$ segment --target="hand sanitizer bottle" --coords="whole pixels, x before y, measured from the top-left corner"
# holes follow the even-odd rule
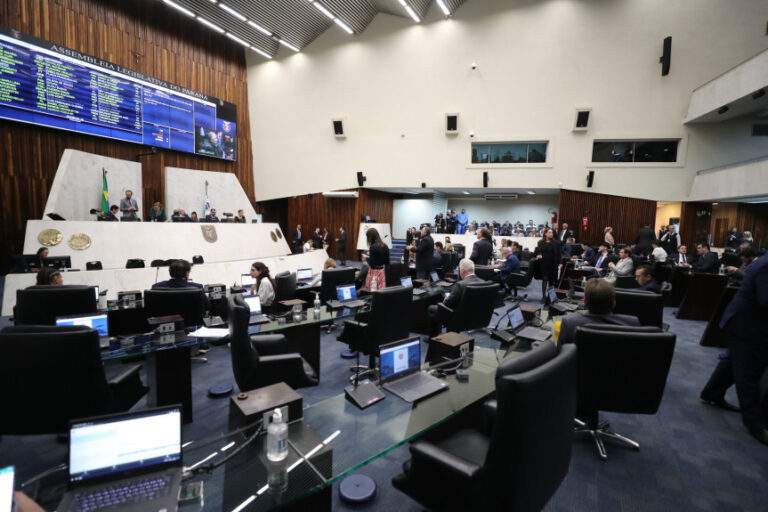
[[[287,432],[288,428],[286,424],[283,420],[281,410],[277,407],[272,414],[272,421],[267,428],[267,458],[271,461],[280,461],[286,458],[288,453],[287,440]]]

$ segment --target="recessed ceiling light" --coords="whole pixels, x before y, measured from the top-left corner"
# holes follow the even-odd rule
[[[260,32],[267,36],[272,36],[272,33],[268,30],[260,25],[256,23],[251,20],[248,20],[247,23]]]
[[[329,18],[333,20],[335,17],[330,11],[321,4],[318,2],[313,3],[313,5],[324,14]]]
[[[206,19],[200,16],[199,15],[196,19],[201,23],[216,31],[220,33],[224,33],[226,31],[225,30],[209,21]]]
[[[355,32],[345,23],[341,20],[337,18],[334,18],[334,23],[335,23],[339,26],[346,32],[351,35]]]
[[[436,0],[436,2],[440,9],[441,9],[445,16],[450,16],[451,13],[445,4],[443,0]]]
[[[256,47],[252,46],[249,48],[259,54],[268,59],[272,59],[272,56]]]
[[[225,4],[221,3],[220,2],[219,7],[228,12],[234,16],[242,21],[246,21],[247,18],[242,14],[234,9]]]
[[[235,41],[246,47],[250,47],[249,43],[241,39],[235,35],[231,33],[227,32],[226,36]]]
[[[295,46],[282,39],[278,39],[278,42],[283,45],[296,52],[297,52],[301,51]]]
[[[536,192],[532,190],[528,190],[527,193],[530,195],[535,195],[536,193]]]
[[[164,3],[172,7],[189,16],[194,18],[195,14],[191,11],[174,2],[170,0],[163,0]]]

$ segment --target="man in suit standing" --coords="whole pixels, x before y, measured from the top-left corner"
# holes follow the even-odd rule
[[[303,238],[302,236],[301,225],[298,223],[296,228],[293,232],[292,235],[293,253],[301,253],[302,251]]]
[[[660,239],[662,243],[662,247],[668,255],[673,254],[677,252],[681,246],[681,242],[680,235],[675,231],[675,227],[676,226],[672,225],[667,226],[667,231]]]
[[[138,208],[137,201],[132,198],[132,190],[125,190],[125,197],[120,200],[120,209],[122,213],[122,220],[138,220],[137,213]]]
[[[632,276],[633,266],[634,268],[633,261],[630,256],[630,251],[627,247],[620,249],[619,256],[619,261],[615,263],[610,261],[608,265],[610,272],[608,276],[604,279],[614,285],[618,277]]]
[[[746,273],[741,286],[723,314],[720,325],[727,332],[730,356],[743,422],[752,436],[764,445],[768,445],[768,418],[761,414],[760,393],[760,381],[768,366],[768,279],[768,256],[764,255],[751,264]]]
[[[563,223],[560,230],[557,232],[557,236],[561,243],[561,246],[565,244],[569,238],[571,238],[574,236],[572,230],[569,230],[567,223]]]
[[[635,241],[635,248],[633,252],[636,254],[648,255],[651,251],[652,242],[656,239],[656,235],[649,224],[645,224],[643,228],[638,231]]]
[[[474,263],[476,265],[487,265],[493,253],[493,245],[491,241],[491,235],[488,228],[480,228],[477,234],[477,241],[474,243],[472,253],[470,258]]]
[[[692,268],[695,272],[706,273],[710,273],[714,274],[718,273],[718,258],[716,254],[711,252],[709,244],[705,243],[700,243],[696,245],[699,256],[695,262],[682,265],[683,266]]]
[[[558,344],[574,342],[576,328],[588,324],[599,324],[618,325],[639,326],[640,322],[636,316],[611,313],[615,305],[615,287],[604,279],[591,279],[587,281],[584,293],[584,302],[589,311],[584,314],[568,314],[562,320]]]
[[[460,214],[457,217],[457,223],[458,221],[457,230],[457,234],[463,234],[465,233],[468,221],[468,216],[465,209],[462,209]]]
[[[217,209],[213,208],[209,211],[211,212],[205,216],[204,221],[207,222],[220,222],[220,221],[216,214],[216,210]]]
[[[419,279],[427,279],[432,269],[434,245],[434,242],[430,234],[430,228],[426,225],[422,228],[420,237],[417,245],[410,245],[407,249],[415,254],[416,266],[416,277]]]
[[[737,226],[733,226],[727,236],[726,241],[726,246],[734,249],[738,248],[743,234],[739,232]]]
[[[312,235],[312,245],[313,249],[317,250],[322,249],[323,245],[323,238],[319,227],[316,228]]]
[[[335,239],[337,246],[337,257],[340,261],[340,265],[346,265],[346,257],[347,239],[347,235],[343,226],[339,228],[340,233],[338,238]]]

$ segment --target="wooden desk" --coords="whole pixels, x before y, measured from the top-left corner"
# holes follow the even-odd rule
[[[677,317],[679,319],[708,321],[713,315],[717,307],[721,296],[727,285],[728,276],[722,276],[715,274],[697,273],[693,273],[685,294],[681,303]]]

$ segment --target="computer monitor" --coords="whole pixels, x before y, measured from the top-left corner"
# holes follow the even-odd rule
[[[349,284],[345,285],[337,286],[337,297],[339,301],[345,301],[352,300],[357,298],[357,294],[356,289],[354,284]]]
[[[401,281],[401,286],[413,286],[412,279],[411,277],[403,277],[399,280]]]
[[[260,298],[257,294],[252,296],[246,297],[243,298],[244,302],[248,305],[251,315],[260,314],[262,313],[262,310],[260,300]]]
[[[511,309],[507,312],[509,323],[509,327],[512,329],[516,329],[524,324],[524,319],[523,314],[521,308],[518,306]]]
[[[395,376],[409,372],[411,373],[419,370],[421,362],[420,351],[420,337],[414,337],[380,346],[380,373],[381,381],[383,382]]]
[[[355,280],[355,268],[336,268],[334,269],[327,269],[322,271],[321,278],[320,300],[324,303],[329,300],[336,299],[337,295],[336,289],[338,285],[350,284],[354,284]]]
[[[16,290],[16,303],[14,321],[16,325],[55,325],[56,318],[62,316],[97,312],[97,301],[94,295],[93,287],[81,285],[42,285]]]
[[[89,327],[98,331],[99,336],[109,336],[108,321],[108,317],[107,313],[97,313],[99,314],[83,315],[75,315],[60,317],[56,318],[56,326],[77,325],[84,325]]]
[[[59,268],[71,268],[71,260],[70,256],[51,256],[43,259],[43,265],[47,267]]]
[[[144,290],[144,307],[147,318],[165,316],[178,314],[182,316],[186,327],[202,325],[205,308],[205,296],[202,289],[193,287],[173,288]]]
[[[300,281],[307,281],[312,279],[313,277],[313,273],[311,268],[306,268],[304,269],[298,269],[296,274],[297,276],[297,280]]]

